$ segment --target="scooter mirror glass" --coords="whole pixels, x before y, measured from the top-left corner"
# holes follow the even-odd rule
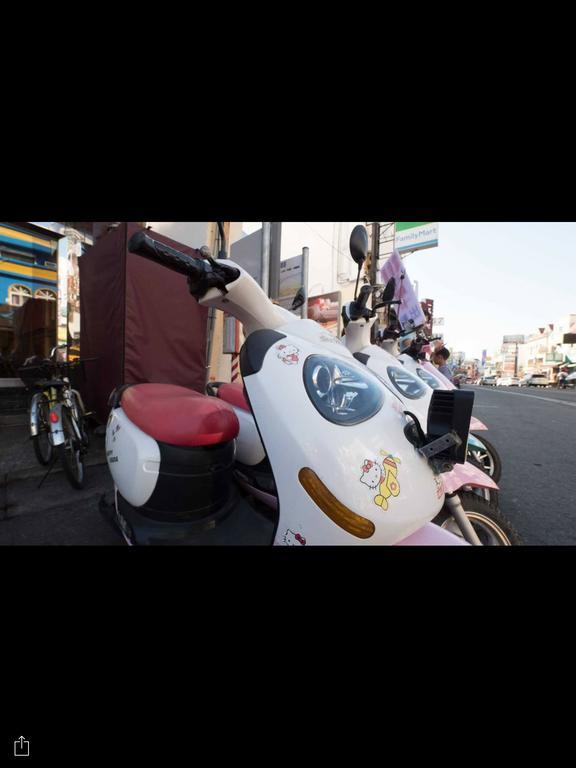
[[[394,277],[391,277],[388,281],[380,299],[380,301],[385,302],[391,301],[394,299],[396,282]]]
[[[357,225],[352,231],[350,238],[350,252],[353,259],[358,265],[362,265],[367,258],[368,248],[368,234],[366,228],[361,225]]]
[[[306,295],[305,291],[303,287],[300,287],[297,292],[292,303],[291,308],[292,311],[296,310],[300,308],[304,305],[306,299]]]

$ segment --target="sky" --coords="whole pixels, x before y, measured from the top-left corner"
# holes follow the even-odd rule
[[[469,223],[439,222],[439,246],[409,254],[404,262],[411,281],[418,281],[419,299],[429,298],[435,301],[434,315],[444,318],[443,334],[446,346],[454,352],[463,351],[470,358],[481,358],[484,348],[491,354],[498,351],[504,335],[536,333],[539,327],[558,322],[570,313],[576,314],[576,222],[541,223],[535,222],[475,222]],[[259,222],[245,222],[242,229],[248,234],[262,226]]]

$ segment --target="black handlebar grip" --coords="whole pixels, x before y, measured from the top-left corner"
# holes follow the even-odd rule
[[[128,246],[130,252],[142,256],[170,269],[193,279],[198,280],[204,273],[204,265],[203,261],[191,257],[151,238],[144,231],[140,230],[131,237]]]

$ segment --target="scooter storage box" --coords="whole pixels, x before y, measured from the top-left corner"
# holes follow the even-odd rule
[[[225,403],[182,387],[168,385],[138,384],[121,390],[112,396],[106,441],[107,460],[119,494],[144,517],[163,522],[182,522],[207,521],[221,514],[232,503],[235,442],[239,427],[237,418],[232,408]]]

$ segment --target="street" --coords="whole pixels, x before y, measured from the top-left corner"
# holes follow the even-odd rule
[[[576,391],[534,388],[465,386],[475,392],[474,414],[487,425],[489,431],[476,433],[480,440],[484,433],[499,452],[502,462],[499,502],[502,511],[516,527],[526,545],[576,545],[576,473],[574,466],[576,447]]]

